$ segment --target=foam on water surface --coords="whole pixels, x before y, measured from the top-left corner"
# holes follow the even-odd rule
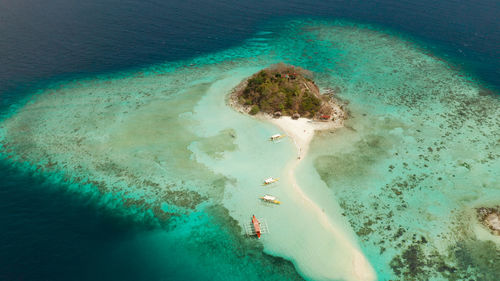
[[[72,82],[43,91],[3,120],[0,129],[2,153],[14,163],[25,165],[49,175],[60,175],[75,186],[93,185],[103,194],[117,198],[126,206],[142,208],[165,220],[179,220],[189,227],[198,212],[216,217],[222,227],[231,228],[226,234],[234,240],[228,247],[251,249],[256,241],[237,238],[252,214],[266,218],[271,233],[261,239],[265,252],[289,258],[304,277],[312,279],[364,280],[352,272],[359,265],[351,262],[359,244],[381,280],[400,278],[433,279],[454,279],[472,275],[485,280],[498,280],[498,257],[498,241],[475,229],[473,207],[500,202],[498,148],[500,113],[498,97],[490,94],[444,62],[405,39],[376,29],[347,23],[300,20],[272,24],[246,45],[188,61],[156,66],[142,71]],[[350,119],[342,130],[320,133],[314,140],[309,154],[295,171],[294,177],[301,189],[314,205],[302,199],[287,175],[289,164],[296,156],[295,148],[288,139],[276,145],[265,140],[278,131],[276,127],[237,113],[226,106],[225,95],[244,78],[264,67],[281,61],[313,70],[318,84],[335,90],[339,96],[349,102]],[[257,200],[266,192],[275,195],[283,202],[281,206],[269,206]],[[283,178],[272,187],[261,187],[261,180],[270,176]],[[275,278],[296,278],[288,272]],[[268,256],[259,256],[263,264],[269,265]]]

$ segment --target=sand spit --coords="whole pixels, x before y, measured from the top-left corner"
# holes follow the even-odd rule
[[[343,244],[344,248],[347,248],[350,252],[348,255],[346,252],[346,258],[351,258],[352,262],[352,272],[351,276],[356,278],[352,280],[375,280],[375,275],[369,263],[362,253],[350,240],[342,230],[340,230],[331,223],[330,219],[321,208],[321,207],[307,196],[298,184],[295,175],[295,171],[301,159],[299,158],[286,167],[286,175],[288,176],[288,180],[292,183],[293,189],[300,197],[305,205],[309,207],[314,213],[321,224],[335,239]],[[312,138],[312,133],[311,138],[307,140],[302,139],[296,143],[299,149],[303,147],[304,156],[307,151],[308,144]],[[300,143],[305,146],[299,146]]]
[[[351,276],[355,278],[354,280],[375,280],[375,275],[369,263],[362,253],[349,239],[344,232],[338,229],[331,223],[330,219],[318,205],[307,196],[298,184],[295,175],[295,171],[300,162],[306,155],[311,141],[316,131],[327,130],[334,130],[343,127],[343,118],[338,118],[334,121],[323,122],[315,121],[305,118],[301,118],[294,120],[289,117],[275,118],[263,117],[277,126],[282,130],[291,138],[297,149],[297,159],[290,163],[287,167],[285,172],[289,180],[292,184],[294,190],[302,199],[304,204],[314,211],[318,220],[331,234],[337,241],[341,241],[350,251],[349,255],[345,256],[352,258],[352,267],[353,271]]]

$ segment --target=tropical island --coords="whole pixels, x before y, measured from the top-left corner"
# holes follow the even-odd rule
[[[299,160],[306,154],[310,143],[316,131],[331,130],[342,127],[347,115],[341,100],[335,97],[333,90],[327,90],[323,95],[313,80],[312,72],[299,67],[279,63],[263,69],[244,80],[229,94],[229,105],[241,113],[248,114],[272,123],[276,125],[285,132],[287,136],[291,137],[296,146]]]
[[[344,115],[340,107],[333,103],[330,93],[324,95],[320,94],[319,87],[313,82],[313,76],[311,72],[302,68],[280,63],[260,71],[244,81],[231,93],[231,104],[240,110],[251,115],[255,115],[260,112],[278,118],[282,116],[291,116],[294,120],[302,117],[324,121],[331,120],[334,115],[341,115],[342,119]]]

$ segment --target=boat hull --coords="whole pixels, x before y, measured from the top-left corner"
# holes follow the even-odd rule
[[[252,222],[254,229],[254,230],[258,239],[259,237],[260,239],[261,235],[260,223],[256,218],[254,214],[252,218]]]

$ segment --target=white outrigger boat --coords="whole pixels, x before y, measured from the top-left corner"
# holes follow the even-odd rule
[[[275,196],[267,195],[267,194],[262,197],[260,197],[260,199],[266,202],[272,203],[275,204],[281,204],[281,203]]]
[[[269,139],[269,140],[274,141],[278,140],[285,137],[287,135],[281,134],[274,134],[276,135],[272,135]]]
[[[274,178],[270,177],[266,179],[265,178],[263,185],[268,185],[278,181],[280,179],[278,178]]]

